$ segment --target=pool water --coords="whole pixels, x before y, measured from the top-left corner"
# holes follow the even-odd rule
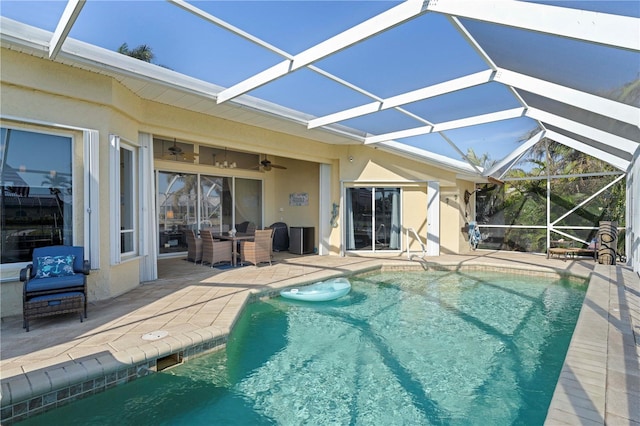
[[[490,273],[414,272],[386,272],[352,278],[352,293],[333,302],[307,303],[277,298],[249,305],[231,335],[226,349],[29,419],[24,424],[202,425],[206,424],[237,425],[351,425],[542,425],[551,399],[586,290],[586,284],[545,278]]]

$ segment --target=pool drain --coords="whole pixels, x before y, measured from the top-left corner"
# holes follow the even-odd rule
[[[169,334],[167,331],[161,330],[157,330],[159,331],[154,331],[143,335],[141,338],[145,340],[151,341],[160,339],[165,337]]]

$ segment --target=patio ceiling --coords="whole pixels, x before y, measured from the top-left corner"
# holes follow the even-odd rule
[[[640,143],[640,3],[633,1],[563,1],[543,2],[477,0],[318,2],[187,2],[179,0],[140,2],[39,2],[2,0],[2,47],[17,49],[113,76],[141,97],[209,114],[327,142],[367,144],[481,178],[502,176],[508,166],[544,137],[603,160],[626,172]],[[125,42],[132,47],[145,43],[153,49],[158,64],[147,64],[114,52]],[[492,159],[494,165],[485,169],[468,160],[469,154]]]

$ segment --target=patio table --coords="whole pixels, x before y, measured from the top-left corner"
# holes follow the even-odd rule
[[[215,239],[225,240],[229,240],[233,242],[232,263],[234,267],[237,266],[237,257],[239,249],[238,249],[240,241],[251,241],[255,238],[253,234],[249,234],[237,233],[233,236],[232,236],[227,233],[217,233],[211,235]]]

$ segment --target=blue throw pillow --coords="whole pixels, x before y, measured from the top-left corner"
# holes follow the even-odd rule
[[[61,256],[46,256],[37,258],[37,265],[36,277],[41,278],[56,277],[63,276],[74,275],[73,264],[75,259],[75,255],[65,255]]]

